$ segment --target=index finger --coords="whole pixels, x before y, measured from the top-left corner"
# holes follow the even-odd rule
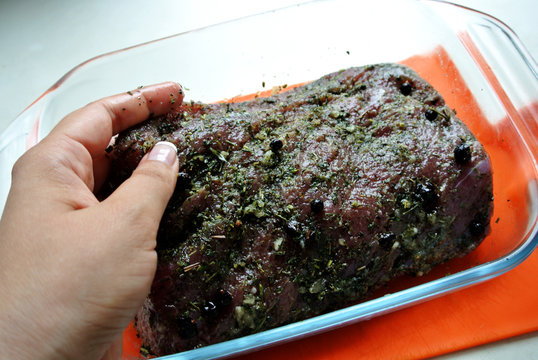
[[[78,110],[68,115],[51,131],[50,136],[64,135],[80,143],[88,150],[92,157],[99,156],[108,145],[112,136],[136,124],[145,120],[152,115],[158,116],[164,114],[182,103],[184,95],[181,86],[177,83],[169,82],[144,87],[140,87],[135,90],[112,96],[93,102]]]

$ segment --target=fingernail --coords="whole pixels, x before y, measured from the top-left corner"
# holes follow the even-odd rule
[[[158,161],[163,162],[171,166],[175,163],[177,155],[177,147],[173,143],[165,141],[160,142],[156,143],[148,155],[147,160],[154,160]]]

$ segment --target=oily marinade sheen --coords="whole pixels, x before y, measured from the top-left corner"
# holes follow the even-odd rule
[[[390,279],[402,274],[423,275],[435,265],[473,250],[488,233],[492,206],[492,181],[490,161],[484,149],[434,89],[409,68],[394,64],[379,64],[340,71],[303,86],[272,96],[239,103],[206,104],[191,102],[164,116],[153,118],[119,135],[113,149],[113,162],[107,187],[110,192],[129,176],[141,158],[157,141],[166,140],[177,144],[180,164],[177,186],[163,217],[157,237],[158,268],[150,294],[137,317],[137,328],[145,346],[155,355],[169,354],[249,334],[315,316],[360,300]]]

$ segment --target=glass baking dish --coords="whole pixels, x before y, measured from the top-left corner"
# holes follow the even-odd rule
[[[494,212],[491,224],[492,232],[475,251],[464,257],[441,265],[421,278],[404,277],[393,281],[366,301],[337,311],[249,336],[165,357],[169,359],[199,359],[225,357],[361,321],[425,301],[492,278],[512,269],[528,257],[537,245],[538,171],[536,160],[538,153],[538,67],[512,31],[498,20],[484,14],[445,2],[403,0],[366,2],[333,0],[329,1],[312,1],[187,32],[95,57],[72,69],[29,107],[0,136],[0,210],[9,191],[11,166],[25,150],[44,137],[63,116],[93,100],[143,85],[169,80],[180,81],[187,90],[186,100],[213,102],[253,94],[281,85],[303,83],[343,68],[383,62],[398,62],[408,65],[434,86],[483,144],[491,157],[494,175]]]

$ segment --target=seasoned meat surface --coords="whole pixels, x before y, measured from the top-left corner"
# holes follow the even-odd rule
[[[115,144],[108,192],[128,177],[144,154],[158,141],[167,140],[177,144],[180,164],[177,186],[163,217],[157,239],[158,267],[151,292],[137,318],[137,329],[146,347],[156,355],[169,354],[249,334],[304,319],[339,308],[362,299],[375,288],[401,274],[422,275],[441,262],[467,253],[478,245],[488,232],[492,206],[492,177],[488,156],[480,144],[434,89],[409,68],[394,64],[379,64],[340,71],[303,86],[272,96],[239,103],[204,104],[192,102],[181,105],[177,111],[151,119],[119,135]]]

